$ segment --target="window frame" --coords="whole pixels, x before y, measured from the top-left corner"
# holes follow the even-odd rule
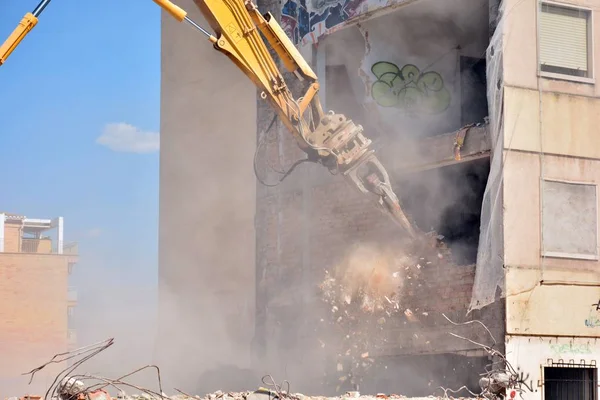
[[[599,373],[600,372],[595,362],[588,363],[583,360],[579,363],[574,363],[570,362],[566,363],[562,360],[558,360],[558,362],[555,362],[549,358],[544,366],[544,364],[540,365],[541,375],[542,399],[544,400],[548,397],[547,386],[547,368],[568,369],[574,368],[575,369],[588,369],[593,371],[592,382],[593,383],[592,387],[594,388],[591,393],[594,400],[598,400],[598,384],[600,380]]]
[[[539,0],[536,12],[537,18],[536,24],[537,26],[536,32],[537,54],[537,67],[538,77],[581,83],[595,84],[595,73],[594,30],[594,13],[592,8],[584,6],[550,0]],[[587,13],[587,56],[589,76],[583,77],[562,73],[543,71],[541,61],[541,50],[540,19],[543,5],[566,8]]]
[[[577,185],[590,186],[594,187],[595,202],[596,208],[596,250],[595,255],[575,253],[570,253],[551,251],[546,251],[544,247],[543,236],[540,237],[540,253],[542,258],[555,258],[594,261],[600,261],[600,219],[599,192],[597,183],[588,181],[581,181],[553,178],[541,178],[539,189],[540,191],[540,232],[542,236],[544,231],[543,218],[543,208],[544,182],[560,183],[572,185]]]

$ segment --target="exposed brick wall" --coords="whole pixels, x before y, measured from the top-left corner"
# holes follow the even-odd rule
[[[22,225],[20,221],[17,223],[7,221],[5,224],[5,237],[4,252],[21,252],[21,237]]]
[[[329,311],[318,302],[316,286],[323,278],[326,269],[331,270],[354,243],[387,243],[397,235],[396,227],[367,200],[342,181],[311,187],[308,201],[310,214],[304,215],[303,196],[307,194],[301,189],[280,192],[261,199],[258,214],[264,218],[257,221],[257,236],[265,245],[258,247],[259,260],[263,267],[263,280],[257,291],[265,317],[261,331],[267,348],[265,352],[275,368],[284,368],[296,387],[317,392],[330,389],[319,387],[322,370],[335,368],[328,349],[321,349],[318,336],[314,335],[314,328]],[[440,354],[440,360],[445,359],[444,353],[469,352],[478,349],[473,343],[451,336],[451,332],[488,345],[494,344],[486,331],[478,324],[455,326],[448,322],[442,314],[457,322],[473,319],[483,320],[502,349],[504,323],[502,303],[497,303],[468,317],[466,313],[469,305],[475,270],[474,266],[431,267],[424,264],[405,285],[402,307],[411,310],[419,321],[411,322],[402,315],[386,323],[386,347],[381,351],[380,356],[397,356],[431,354]],[[308,271],[303,263],[304,251],[303,236],[308,225],[309,245]],[[409,362],[410,358],[402,358],[398,363]],[[449,385],[454,385],[455,381],[445,381]],[[437,380],[446,379],[440,375]]]
[[[0,396],[19,396],[27,393],[43,395],[57,373],[65,365],[50,365],[39,372],[31,385],[27,385],[27,378],[20,375],[50,360],[53,355],[67,350],[67,329],[68,257],[56,255],[43,255],[0,253],[0,353],[2,361],[0,365]]]
[[[300,283],[308,282],[308,290],[316,293],[316,286],[324,277],[325,270],[331,270],[354,244],[364,243],[393,244],[398,233],[394,224],[377,209],[369,197],[363,196],[341,179],[331,183],[311,187],[308,201],[310,214],[304,214],[302,201],[305,194],[301,189],[285,191],[261,199],[258,215],[262,217],[257,221],[258,235],[263,244],[258,248],[259,259],[265,268],[263,284],[259,288],[263,301],[273,306],[296,304],[303,298],[298,292],[307,288]],[[405,282],[404,306],[416,313],[427,313],[428,317],[421,317],[425,322],[409,329],[416,331],[439,328],[448,330],[442,312],[456,320],[463,320],[470,300],[475,271],[474,266],[429,266],[424,264],[421,269],[413,268],[412,279]],[[302,262],[304,249],[302,241],[304,225],[308,227],[309,245],[309,272],[304,271]],[[405,349],[410,353],[427,349]],[[427,350],[447,351],[452,349],[439,348]],[[432,319],[436,314],[439,318]]]

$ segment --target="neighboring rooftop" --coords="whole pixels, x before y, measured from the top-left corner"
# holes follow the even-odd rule
[[[58,217],[50,219],[34,218],[30,218],[24,215],[6,212],[0,212],[0,252],[7,252],[65,254],[77,254],[77,247],[75,243],[64,244],[64,221],[63,217]],[[10,228],[6,226],[10,224]]]

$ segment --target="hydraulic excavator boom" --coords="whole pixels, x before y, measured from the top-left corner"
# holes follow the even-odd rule
[[[319,85],[317,76],[270,13],[262,14],[251,0],[193,0],[213,30],[214,35],[190,19],[185,11],[168,0],[152,0],[179,21],[186,21],[207,37],[215,49],[226,55],[262,92],[260,97],[270,103],[281,120],[294,137],[299,146],[307,155],[309,160],[324,165],[333,173],[340,173],[363,193],[375,195],[380,206],[410,235],[414,235],[414,229],[402,211],[399,200],[392,189],[388,173],[370,148],[371,142],[363,133],[363,128],[342,114],[323,111],[318,95]],[[0,65],[8,56],[37,22],[37,17],[51,0],[43,0],[33,12],[26,15],[11,36],[0,48]],[[267,46],[272,48],[286,70],[294,75],[304,83],[304,94],[295,100]],[[261,38],[262,33],[267,43]]]

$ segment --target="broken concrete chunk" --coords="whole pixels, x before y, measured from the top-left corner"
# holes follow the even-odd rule
[[[247,394],[246,399],[247,400],[273,400],[271,395],[267,392],[260,392],[256,391],[258,392],[254,392]]]
[[[69,397],[70,396],[74,396],[84,391],[85,387],[83,382],[74,378],[67,377],[63,378],[63,379],[59,385],[58,390],[58,395],[63,396]]]

